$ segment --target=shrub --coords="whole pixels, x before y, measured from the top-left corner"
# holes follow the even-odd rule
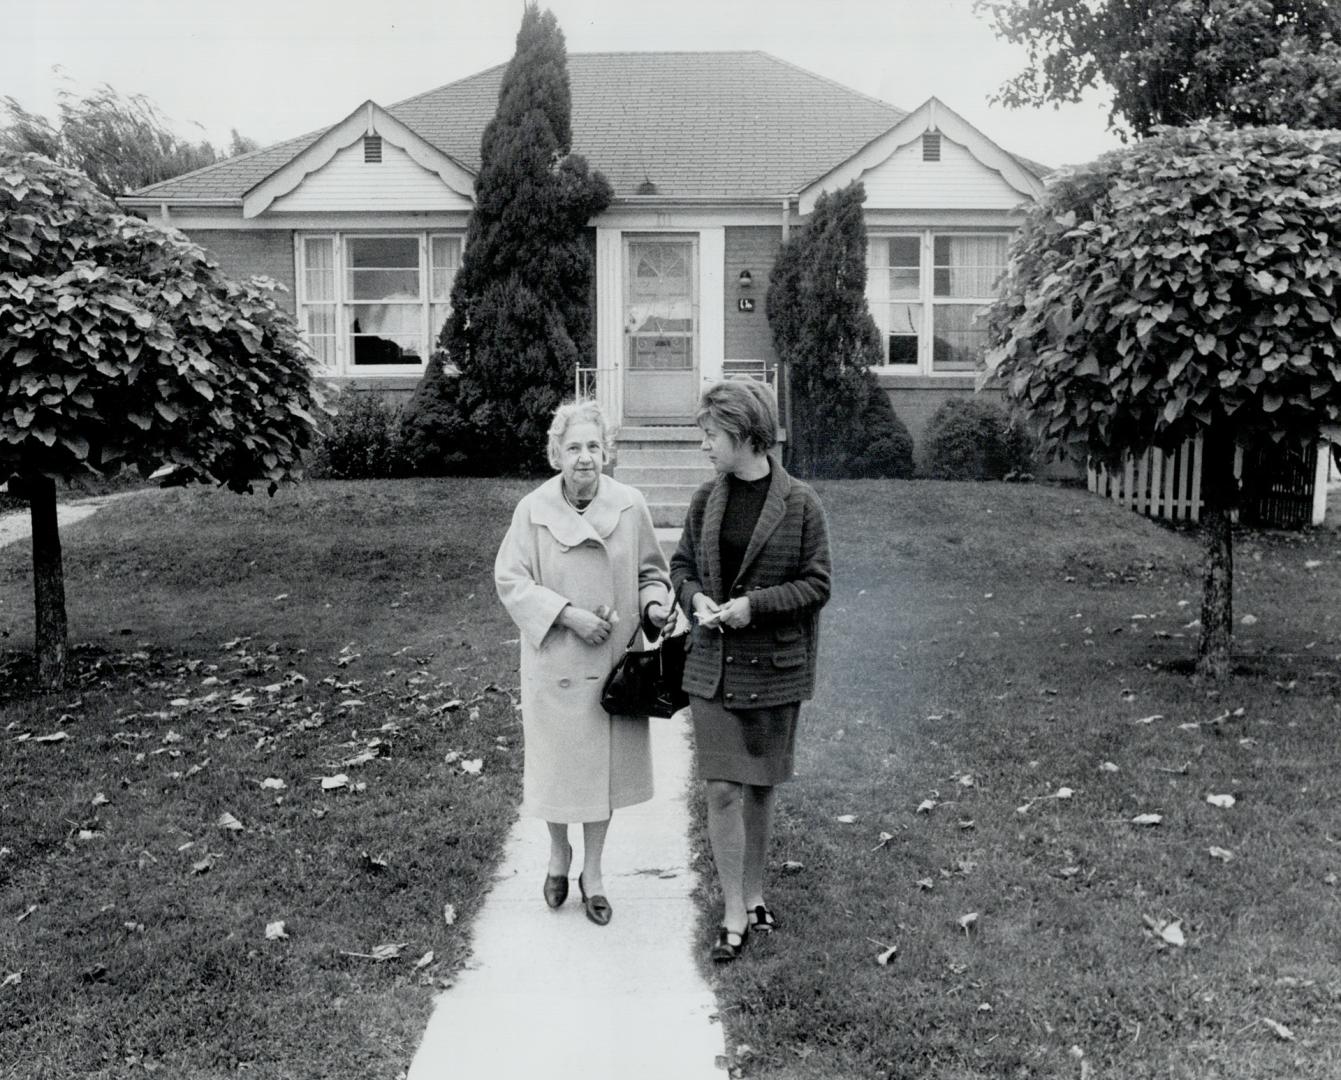
[[[854,478],[908,478],[914,475],[914,442],[906,427],[893,410],[887,394],[871,376],[867,401],[850,433],[846,463],[845,475]]]
[[[401,415],[399,434],[402,454],[407,472],[417,476],[444,476],[479,471],[477,461],[473,469],[466,452],[472,444],[472,427],[459,402],[460,384],[458,374],[447,369],[445,354],[437,351],[430,360],[426,372]]]
[[[345,390],[331,403],[336,415],[325,426],[309,471],[314,478],[341,479],[379,479],[407,475],[401,443],[399,409],[393,406],[379,393]]]
[[[1021,477],[1029,473],[1033,457],[1032,438],[1021,428],[1012,424],[1004,409],[989,401],[978,398],[953,398],[942,404],[933,415],[928,425],[924,451],[924,465],[928,476],[939,479],[962,480],[996,480]]]

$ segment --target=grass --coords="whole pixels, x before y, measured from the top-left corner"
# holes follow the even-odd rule
[[[140,1077],[394,1077],[407,1066],[428,1017],[433,989],[448,983],[467,955],[466,929],[485,892],[520,793],[515,631],[493,596],[492,555],[523,485],[427,482],[311,484],[269,499],[202,490],[155,492],[119,500],[63,537],[76,672],[65,693],[33,695],[27,655],[0,652],[0,981],[0,1077]],[[30,591],[26,543],[0,553],[0,648],[30,641]],[[320,779],[341,773],[351,786],[324,791]],[[281,919],[288,938],[266,939],[266,925]],[[386,944],[403,946],[397,958],[369,959]],[[225,812],[242,822],[241,831],[220,827]]]
[[[837,589],[824,618],[820,693],[802,712],[798,779],[782,791],[769,894],[784,927],[713,978],[734,1064],[745,1074],[773,1079],[1037,1077],[1333,1077],[1341,1074],[1341,934],[1333,917],[1341,855],[1336,774],[1341,613],[1337,534],[1239,534],[1236,602],[1241,672],[1221,689],[1188,678],[1199,589],[1197,542],[1073,490],[998,485],[856,482],[821,485],[833,532]],[[270,499],[196,490],[145,493],[114,502],[64,536],[77,675],[65,694],[33,696],[20,646],[32,634],[26,546],[0,553],[0,800],[0,983],[0,1036],[0,1077],[393,1077],[409,1063],[437,989],[456,972],[519,793],[514,629],[493,596],[491,555],[525,482],[314,483]],[[1162,944],[1145,920],[1180,923],[1186,945]],[[706,946],[716,914],[709,875],[699,939]],[[341,772],[362,789],[322,790],[319,778]],[[367,958],[386,943],[405,947],[384,962]],[[265,926],[280,919],[289,937],[268,941]],[[1158,827],[1130,824],[1142,812],[1162,813]],[[1237,805],[1219,810],[1204,797],[1228,793]]]
[[[1334,532],[1238,535],[1236,597],[1239,673],[1220,689],[1189,678],[1200,590],[1198,542],[1075,491],[925,482],[822,485],[834,537],[836,591],[824,617],[820,690],[802,714],[797,779],[781,791],[769,895],[784,929],[751,941],[743,961],[712,973],[734,1062],[741,1074],[780,1080],[855,1078],[1121,1077],[1332,1078],[1341,1074],[1341,933],[1335,916],[1341,860],[1338,727],[1341,672],[1341,542]],[[703,884],[700,941],[710,941],[719,902],[712,881]],[[1186,945],[1166,944],[1154,930],[1176,920]],[[1233,794],[1229,810],[1206,803],[1208,794]],[[1161,825],[1138,827],[1132,817],[1157,811]],[[1213,845],[1234,853],[1227,864],[1207,854]],[[876,959],[890,945],[898,950],[884,967]]]

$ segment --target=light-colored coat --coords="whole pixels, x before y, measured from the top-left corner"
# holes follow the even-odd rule
[[[638,491],[602,475],[596,498],[581,515],[564,500],[558,475],[521,499],[496,557],[495,580],[499,596],[520,631],[521,700],[525,747],[522,813],[555,822],[605,821],[614,809],[651,799],[653,792],[648,718],[611,717],[600,706],[601,690],[649,602],[670,603],[669,573],[644,498]],[[619,621],[604,644],[592,647],[554,621],[567,603],[592,611],[605,604],[619,614]]]

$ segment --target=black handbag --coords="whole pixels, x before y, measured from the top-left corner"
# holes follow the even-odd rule
[[[685,662],[688,630],[668,637],[663,634],[652,648],[642,651],[633,650],[632,646],[639,632],[636,628],[623,655],[607,678],[601,694],[601,707],[611,715],[669,717],[689,704],[689,697],[681,688]]]

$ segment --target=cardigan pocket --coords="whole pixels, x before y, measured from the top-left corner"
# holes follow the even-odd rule
[[[799,667],[805,664],[807,656],[807,649],[802,646],[797,648],[793,648],[776,652],[772,656],[772,662],[775,668],[784,669]]]
[[[777,627],[774,631],[774,638],[777,642],[784,643],[798,641],[802,639],[803,633],[800,627],[793,625],[785,625]]]

